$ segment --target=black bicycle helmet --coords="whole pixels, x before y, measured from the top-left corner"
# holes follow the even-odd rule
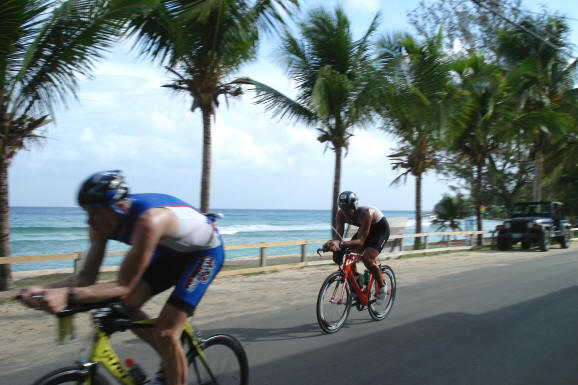
[[[86,208],[111,207],[117,202],[127,197],[129,191],[128,186],[120,170],[109,170],[95,173],[83,182],[78,193],[77,199],[79,206]]]
[[[338,206],[349,207],[357,208],[358,199],[356,194],[350,191],[342,191],[338,196],[338,201],[337,199]]]

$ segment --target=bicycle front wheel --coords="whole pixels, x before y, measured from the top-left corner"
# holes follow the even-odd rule
[[[386,286],[386,297],[384,302],[378,306],[374,300],[369,306],[368,310],[372,319],[379,321],[384,319],[388,315],[392,308],[395,300],[396,292],[396,279],[393,270],[387,265],[380,266],[380,267]],[[374,279],[371,291],[370,298],[375,298],[378,290],[377,282]]]
[[[208,385],[212,384],[227,385],[248,385],[249,370],[247,358],[244,350],[240,342],[232,336],[223,334],[210,337],[202,341],[200,347],[201,355],[194,346],[189,350],[188,357],[189,362],[188,385]]]
[[[91,374],[85,369],[78,366],[71,366],[56,370],[46,375],[34,383],[33,385],[58,385],[65,384],[75,385],[85,384],[90,378],[90,384],[95,385],[109,385],[109,383],[103,376],[98,373]]]
[[[351,289],[342,272],[338,271],[330,275],[324,282],[319,293],[317,303],[317,317],[318,323],[323,331],[330,334],[338,331],[344,324],[349,314],[351,306]]]

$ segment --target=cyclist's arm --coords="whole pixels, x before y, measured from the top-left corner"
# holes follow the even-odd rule
[[[32,300],[32,296],[43,294],[46,289],[65,288],[79,286],[85,286],[95,283],[97,278],[99,269],[103,259],[106,245],[106,239],[99,238],[95,231],[91,227],[90,234],[91,245],[85,258],[85,262],[80,272],[72,275],[62,280],[41,286],[30,286],[22,288],[20,292],[22,300],[30,306],[36,308],[41,305],[38,301]]]
[[[112,298],[118,297],[122,298],[129,294],[137,284],[146,269],[159,242],[162,237],[170,235],[175,231],[176,223],[176,219],[173,213],[166,209],[160,208],[155,208],[148,210],[140,216],[133,231],[131,241],[132,247],[125,257],[120,267],[117,280],[74,289],[75,300],[79,302],[97,302]]]
[[[361,226],[357,233],[357,238],[347,241],[343,240],[342,246],[347,248],[354,249],[361,248],[364,244],[368,236],[370,231],[373,213],[371,209],[366,210],[361,219]]]
[[[131,292],[143,274],[161,238],[174,233],[176,225],[176,218],[170,211],[162,208],[154,208],[147,211],[140,216],[133,231],[131,241],[132,247],[125,257],[119,271],[117,280],[83,287],[77,287],[72,290],[75,302],[87,303],[98,302],[117,297],[123,298]],[[56,313],[64,309],[68,302],[69,288],[56,288],[45,292],[43,301],[45,310]]]

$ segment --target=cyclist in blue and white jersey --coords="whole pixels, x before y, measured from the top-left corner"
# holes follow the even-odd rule
[[[154,329],[140,329],[138,335],[153,346],[161,357],[164,370],[159,371],[159,382],[174,385],[186,385],[187,361],[180,340],[187,318],[191,316],[209,285],[222,266],[224,256],[222,240],[212,221],[189,204],[173,196],[162,194],[129,194],[128,187],[119,170],[94,173],[82,184],[78,196],[78,203],[88,214],[90,245],[83,267],[79,273],[64,280],[43,286],[33,286],[22,289],[21,293],[23,301],[32,307],[43,309],[56,314],[72,302],[87,303],[98,302],[117,297],[121,298],[124,305],[135,309],[134,319],[144,319],[149,318],[139,308],[153,296],[173,286],[173,290],[160,313]],[[112,282],[96,283],[108,240],[116,240],[131,245],[119,269],[118,278]],[[41,301],[32,297],[42,293]]]

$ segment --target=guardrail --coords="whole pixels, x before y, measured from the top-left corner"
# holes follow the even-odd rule
[[[412,238],[419,237],[424,239],[424,249],[412,251],[401,251],[401,254],[423,253],[432,251],[443,251],[439,248],[429,248],[428,237],[438,236],[447,237],[447,246],[444,250],[453,249],[451,250],[465,249],[473,247],[473,237],[479,234],[484,234],[493,233],[490,231],[462,231],[460,232],[440,232],[413,234],[408,234],[394,235],[390,236],[390,240],[400,240],[401,243],[404,238]],[[326,239],[321,240],[307,240],[272,242],[262,242],[250,244],[243,244],[225,245],[225,250],[259,249],[259,266],[266,266],[266,248],[275,247],[300,246],[300,262],[306,262],[307,256],[306,246],[310,244],[319,244],[324,243]],[[74,271],[79,270],[79,265],[84,253],[79,252],[73,253],[37,255],[4,257],[0,258],[0,264],[7,264],[48,261],[61,260],[74,260]],[[464,247],[452,247],[452,241],[451,236],[463,236],[469,235],[469,245]],[[124,255],[125,252],[107,252],[105,256],[115,256]]]
[[[401,250],[397,255],[425,254],[424,253],[464,250],[475,248],[474,236],[481,235],[483,242],[488,237],[484,237],[485,234],[491,234],[492,244],[494,239],[494,231],[488,230],[483,231],[436,232],[427,233],[394,235],[390,236],[390,241],[400,240],[397,242],[402,242],[406,238],[414,238],[418,237],[424,239],[423,245],[424,249],[416,250]],[[306,264],[307,256],[307,245],[324,243],[326,239],[321,240],[307,240],[272,242],[264,242],[249,244],[243,244],[225,245],[225,250],[259,249],[259,266],[262,267],[266,266],[266,249],[274,247],[301,246],[301,251],[299,256],[301,265]],[[61,260],[74,260],[74,271],[78,270],[84,253],[77,252],[75,253],[38,255],[4,257],[0,258],[0,264],[7,264],[48,261]],[[457,241],[451,237],[464,236],[468,238],[465,245],[456,246],[452,246],[452,242]],[[446,241],[436,242],[436,247],[430,248],[429,237],[447,237]],[[126,252],[107,252],[105,256],[122,256]],[[573,238],[575,238],[578,228],[572,228]],[[310,264],[317,264],[324,263],[323,261],[316,261]],[[439,247],[445,243],[446,247]]]

